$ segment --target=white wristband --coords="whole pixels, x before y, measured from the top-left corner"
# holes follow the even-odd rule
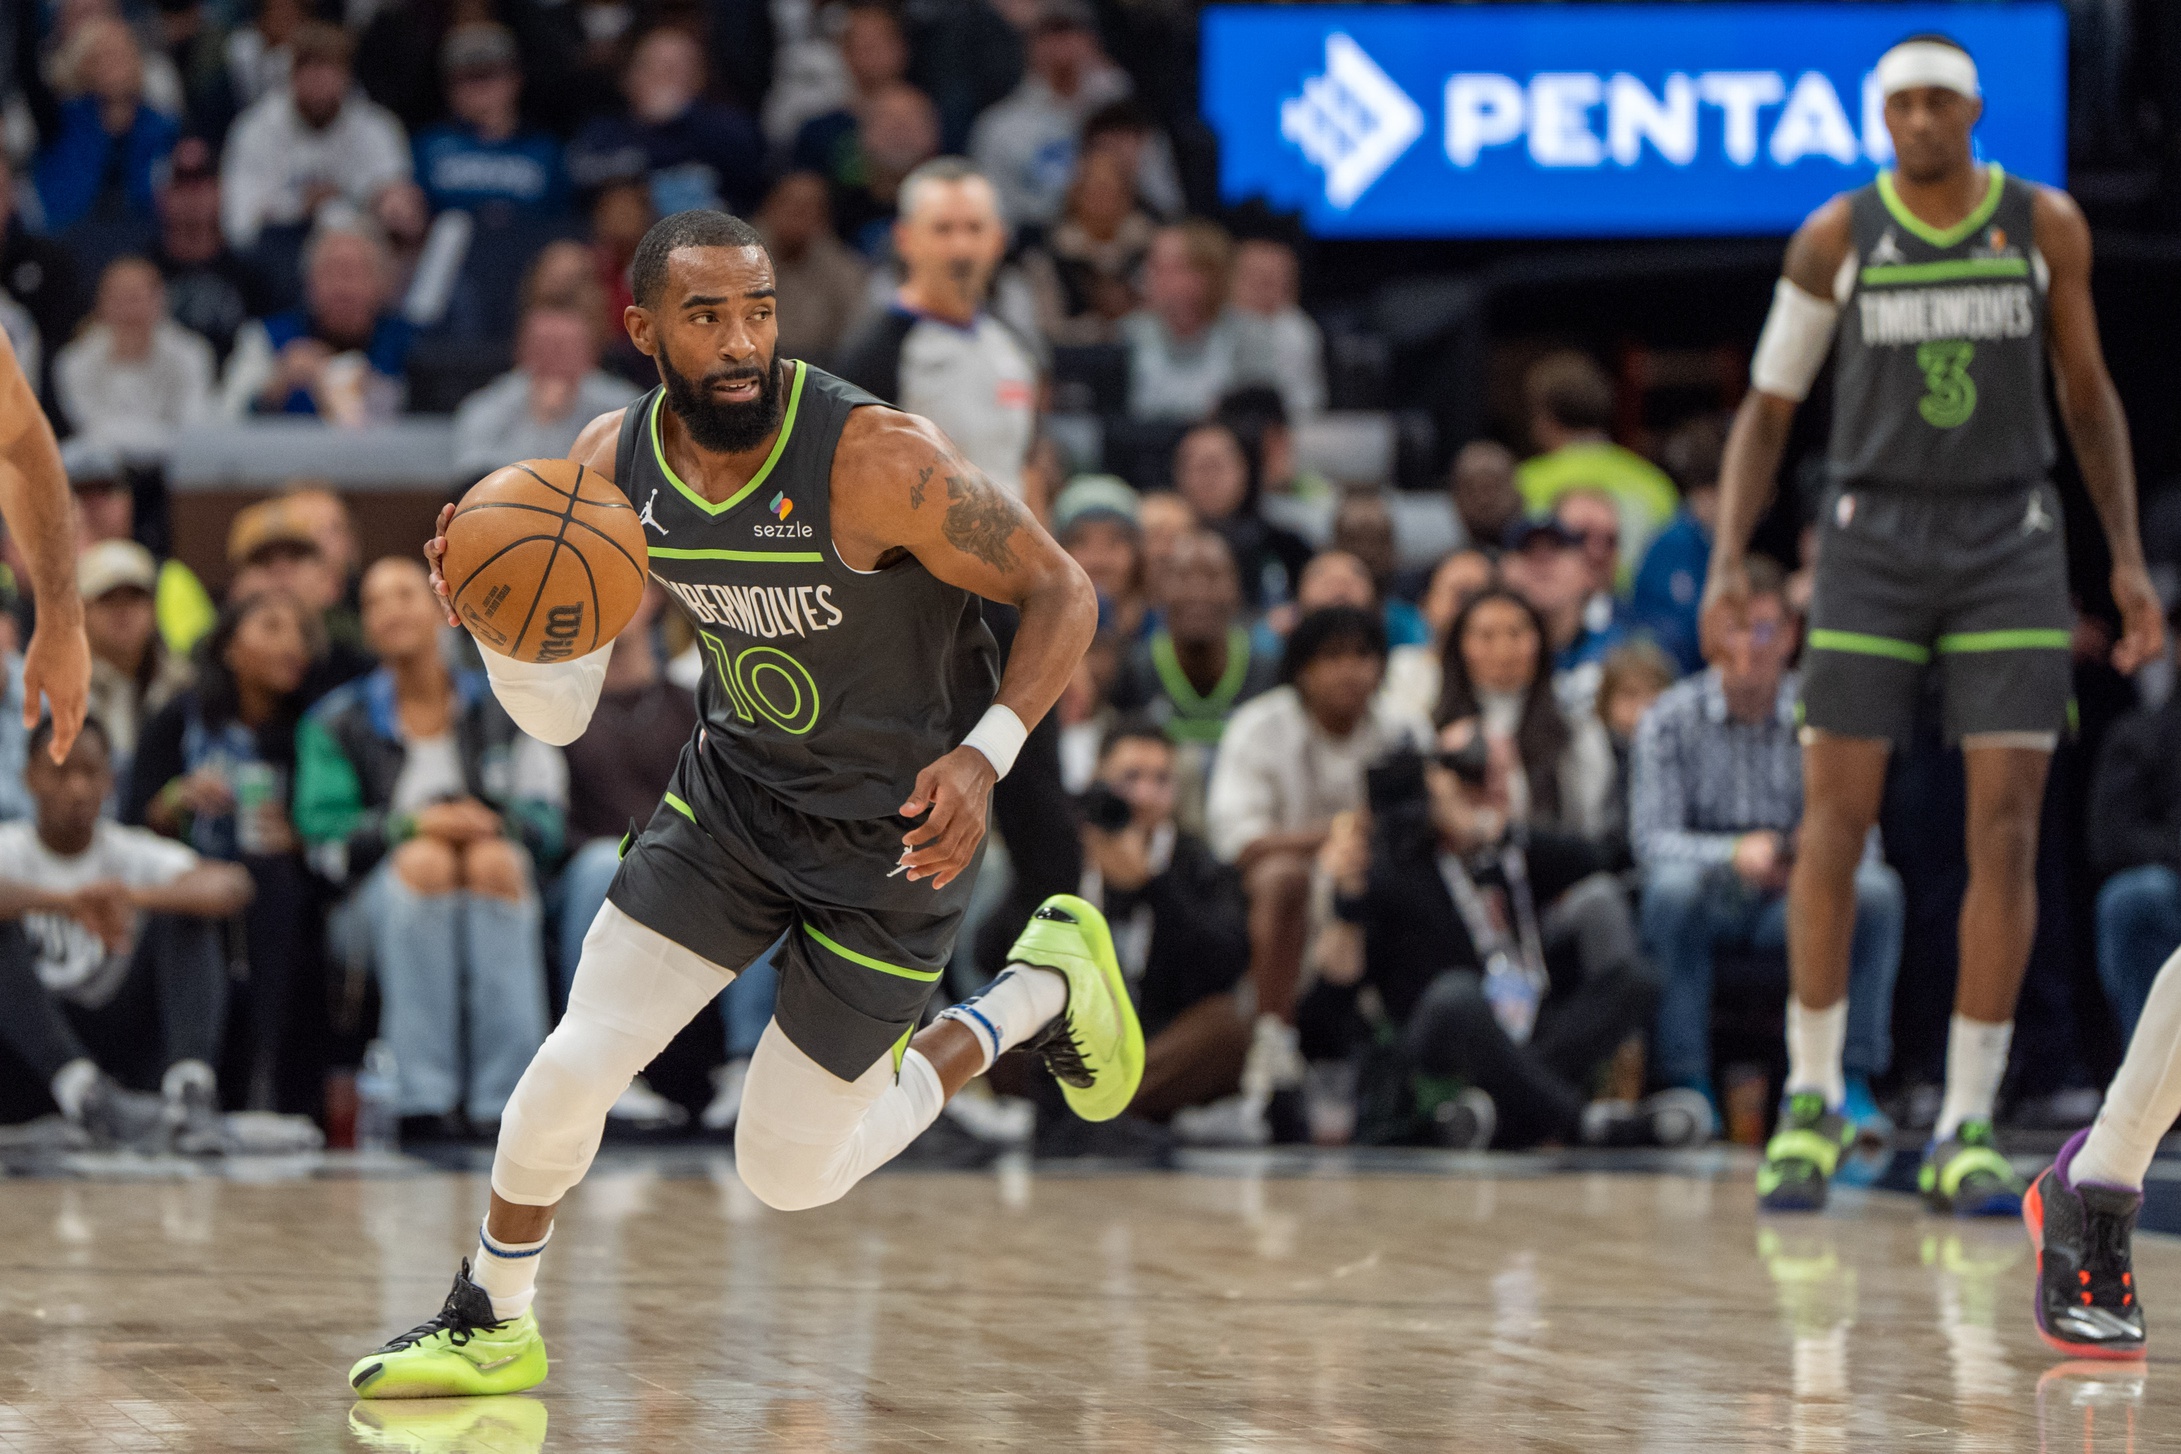
[[[962,742],[962,746],[975,748],[990,760],[998,777],[1004,778],[1012,767],[1028,735],[1028,730],[1017,715],[1008,707],[994,703]]]

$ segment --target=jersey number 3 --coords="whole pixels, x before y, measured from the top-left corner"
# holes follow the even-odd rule
[[[1966,340],[1937,340],[1923,343],[1917,350],[1916,363],[1923,372],[1928,391],[1919,401],[1918,408],[1922,418],[1934,428],[1953,429],[1966,422],[1974,413],[1977,402],[1976,386],[1967,371],[1974,354],[1974,346]]]

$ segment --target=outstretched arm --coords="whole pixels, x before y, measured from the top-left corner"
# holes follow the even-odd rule
[[[937,578],[1020,610],[1021,618],[992,712],[968,742],[924,769],[901,810],[904,816],[931,815],[904,837],[908,875],[943,887],[966,868],[984,831],[989,790],[1027,733],[1058,700],[1096,630],[1096,596],[1086,575],[1018,501],[984,476],[927,420],[888,409],[864,408],[853,414],[835,455],[831,500],[835,548],[856,569],[874,569],[911,554]]]
[[[1744,557],[1750,536],[1772,500],[1776,476],[1797,409],[1829,346],[1834,311],[1833,280],[1851,247],[1849,208],[1845,198],[1836,198],[1810,216],[1789,242],[1781,279],[1752,366],[1752,386],[1737,411],[1722,459],[1719,515],[1700,619],[1707,650],[1718,631],[1740,620],[1749,596]]]
[[[2160,653],[2164,643],[2163,612],[2146,570],[2137,523],[2136,477],[2125,413],[2103,358],[2090,287],[2092,244],[2085,218],[2067,193],[2040,187],[2034,202],[2034,240],[2049,269],[2048,300],[2049,346],[2060,413],[2108,542],[2112,561],[2111,590],[2123,619],[2123,635],[2111,654],[2114,668],[2129,674]]]
[[[80,601],[76,587],[73,507],[54,435],[5,335],[0,333],[0,516],[20,544],[29,564],[37,613],[36,626],[24,658],[24,713],[26,726],[36,726],[42,694],[50,702],[55,724],[49,749],[56,763],[65,760],[85,717],[90,666]]]

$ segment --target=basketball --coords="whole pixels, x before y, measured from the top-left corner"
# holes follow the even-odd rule
[[[647,542],[636,512],[615,484],[566,459],[535,459],[510,465],[491,473],[467,492],[448,527],[442,568],[453,609],[482,646],[522,662],[547,663],[586,655],[613,639],[636,613],[647,579]]]

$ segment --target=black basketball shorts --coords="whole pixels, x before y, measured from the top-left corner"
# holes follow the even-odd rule
[[[1837,487],[1828,494],[1821,516],[1816,577],[1803,674],[1803,724],[1831,734],[1905,742],[1911,730],[1923,675],[1934,663],[1942,673],[1945,737],[1950,744],[1980,734],[2054,734],[2067,727],[2072,711],[2070,642],[2073,622],[2061,508],[2053,485],[2041,482],[1967,496]]]
[[[636,921],[723,968],[739,972],[785,932],[775,1018],[790,1041],[833,1074],[853,1081],[891,1049],[898,1059],[945,970],[983,855],[944,889],[891,873],[911,822],[899,817],[849,821],[805,814],[728,770],[696,762],[692,743],[655,815],[631,843],[609,891],[608,899]]]

